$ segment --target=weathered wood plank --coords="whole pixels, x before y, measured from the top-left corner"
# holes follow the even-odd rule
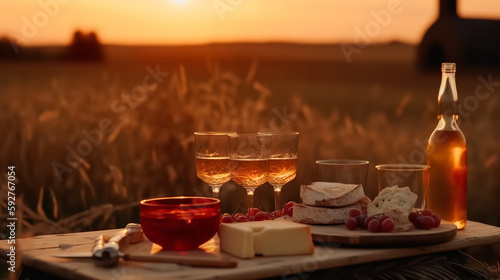
[[[277,276],[364,263],[432,253],[485,245],[496,244],[500,243],[500,228],[476,222],[469,221],[465,230],[458,231],[457,236],[452,240],[448,242],[425,246],[398,248],[382,248],[346,247],[335,244],[317,244],[314,254],[310,255],[279,257],[258,257],[248,260],[234,259],[238,260],[238,267],[230,269],[220,268],[194,268],[174,264],[146,263],[121,261],[117,267],[110,269],[96,267],[91,260],[69,260],[52,257],[52,255],[67,252],[89,252],[95,238],[102,234],[112,234],[118,230],[55,235],[48,235],[16,240],[17,254],[23,253],[23,264],[45,272],[70,279],[98,280],[103,279],[182,279],[250,279]],[[159,247],[148,241],[133,245],[130,249],[135,253],[152,254],[163,254],[181,257],[183,255],[212,258],[228,255],[219,252],[217,237],[202,245],[201,250],[189,251],[184,253],[160,251]],[[0,245],[0,253],[4,257],[9,248],[6,240],[1,240]],[[59,246],[62,244],[69,248],[64,250]]]

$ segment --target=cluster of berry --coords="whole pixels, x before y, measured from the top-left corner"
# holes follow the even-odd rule
[[[408,217],[410,221],[411,222],[412,222],[417,229],[429,229],[434,228],[439,226],[441,222],[441,220],[440,216],[434,213],[429,209],[425,209],[421,211],[411,212]]]
[[[345,221],[346,227],[350,230],[354,230],[359,227],[364,229],[368,229],[371,232],[389,232],[393,231],[395,225],[393,220],[389,216],[385,215],[375,215],[373,216],[361,215],[361,212],[357,209],[351,209],[349,212],[349,217]]]
[[[345,226],[350,230],[354,230],[359,227],[360,228],[367,229],[371,232],[389,232],[393,231],[395,225],[393,220],[389,216],[385,215],[376,215],[372,216],[362,215],[358,209],[353,209],[349,211],[349,217],[345,221]],[[433,213],[430,209],[425,209],[423,210],[409,213],[408,218],[411,223],[418,229],[429,229],[439,227],[441,222],[441,218],[437,214]]]
[[[257,208],[251,208],[247,214],[237,213],[233,215],[226,213],[221,216],[221,222],[224,223],[245,222],[254,221],[272,220],[279,217],[286,215],[293,216],[293,207],[295,203],[294,201],[290,201],[285,204],[283,209],[281,210],[274,211],[270,213],[261,210]]]

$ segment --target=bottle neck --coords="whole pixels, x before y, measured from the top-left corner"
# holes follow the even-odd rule
[[[438,96],[438,120],[446,122],[455,122],[458,118],[458,95],[455,80],[455,73],[450,71],[442,71],[442,78]]]

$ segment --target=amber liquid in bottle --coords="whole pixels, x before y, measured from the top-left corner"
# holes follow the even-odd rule
[[[458,229],[462,229],[466,226],[467,216],[467,153],[466,140],[457,123],[458,115],[457,106],[458,100],[458,96],[455,83],[455,63],[443,63],[442,70],[442,80],[438,98],[438,116],[439,122],[429,139],[427,149],[427,163],[430,167],[430,171],[428,188],[426,192],[427,208],[438,214],[442,219],[454,223]]]

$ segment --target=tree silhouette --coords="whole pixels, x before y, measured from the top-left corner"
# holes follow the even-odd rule
[[[13,60],[19,58],[18,54],[20,49],[19,45],[18,45],[14,39],[6,37],[0,37],[0,60]]]
[[[91,31],[88,35],[78,30],[74,32],[72,43],[69,48],[69,52],[68,56],[70,60],[87,61],[103,61],[104,59],[102,48],[96,33]]]

